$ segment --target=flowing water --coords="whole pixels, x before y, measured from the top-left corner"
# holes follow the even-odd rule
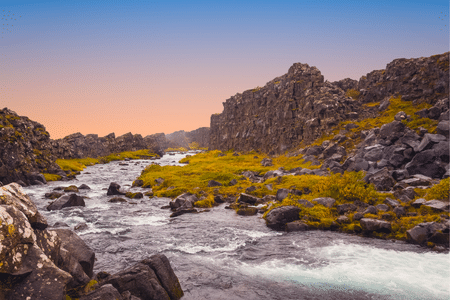
[[[131,183],[150,162],[146,160],[135,160],[123,165],[124,161],[87,167],[75,181],[65,182],[52,182],[44,186],[35,186],[24,188],[51,225],[60,220],[72,227],[85,222],[88,227],[76,232],[96,253],[95,271],[106,271],[112,274],[124,269],[157,252],[165,254],[169,259],[185,293],[184,299],[347,299],[450,299],[450,255],[446,253],[435,253],[415,245],[360,237],[335,232],[315,231],[286,233],[273,231],[266,227],[261,216],[238,216],[233,211],[224,209],[224,204],[199,214],[187,214],[174,218],[169,218],[170,210],[160,208],[169,203],[169,198],[148,198],[131,200],[127,203],[109,203],[105,192],[111,182],[117,182],[124,188],[133,191],[146,191],[140,188],[131,188]],[[76,207],[48,212],[45,208],[50,201],[43,196],[57,186],[78,185],[84,184],[90,186],[92,190],[81,190],[79,194],[87,197],[85,207]],[[181,165],[177,163],[185,155],[178,154],[165,156],[157,161],[162,165]]]

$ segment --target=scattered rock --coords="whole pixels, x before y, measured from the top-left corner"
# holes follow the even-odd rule
[[[89,185],[83,184],[79,186],[78,189],[79,190],[83,190],[84,189],[88,190],[92,189],[88,186]]]
[[[246,208],[240,208],[237,210],[237,214],[239,215],[246,216],[252,216],[257,214],[258,213],[258,209],[254,207],[248,207]]]
[[[315,207],[314,206],[314,204],[307,200],[304,199],[301,199],[297,200],[298,203],[306,207],[307,208]]]
[[[268,158],[264,158],[261,162],[261,165],[265,167],[272,166],[273,166],[272,159]]]
[[[390,233],[391,231],[391,223],[387,221],[378,220],[376,219],[367,218],[363,218],[359,221],[361,226],[364,231],[375,231],[379,232]]]
[[[277,192],[276,196],[276,200],[281,202],[281,201],[287,197],[290,192],[290,190],[288,189],[280,188],[282,189],[278,189]]]
[[[49,193],[45,193],[45,197],[52,200],[56,199],[62,196],[64,194],[62,193],[55,192],[51,192]]]
[[[450,204],[449,202],[446,202],[438,200],[431,200],[426,202],[422,205],[435,209],[436,210],[442,211],[449,212]]]
[[[112,182],[108,188],[107,195],[124,195],[127,193],[120,191],[120,185],[116,183]]]
[[[299,220],[299,214],[301,210],[298,206],[282,206],[272,209],[266,216],[266,225],[270,228],[277,230],[284,230],[287,223]]]
[[[354,211],[357,209],[357,206],[353,204],[349,203],[344,203],[346,204],[338,205],[337,206],[337,212],[341,215],[342,215],[349,212]]]
[[[262,200],[261,199],[255,196],[244,193],[241,193],[237,201],[237,202],[242,203],[246,203],[251,205],[255,205],[258,200]]]
[[[81,206],[85,206],[84,198],[75,194],[70,194],[72,195],[65,195],[59,198],[47,206],[46,209],[50,211],[54,210],[58,210],[62,209],[66,207]]]
[[[74,185],[72,185],[64,188],[64,192],[72,192],[76,193],[78,192],[78,188]]]
[[[208,183],[208,187],[222,186],[222,183],[219,182],[214,180],[210,180]]]
[[[286,224],[285,229],[288,232],[301,231],[305,231],[309,229],[309,226],[302,221],[298,220],[296,221],[290,222]]]
[[[115,203],[124,203],[128,202],[124,199],[120,197],[114,197],[110,199],[109,198],[108,202]]]
[[[329,208],[331,208],[334,204],[336,201],[336,200],[330,197],[323,197],[321,198],[316,198],[311,201],[313,201],[318,203]]]

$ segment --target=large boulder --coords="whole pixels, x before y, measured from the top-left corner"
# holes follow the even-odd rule
[[[12,183],[7,185],[0,187],[0,205],[10,205],[14,206],[18,209],[23,213],[24,213],[33,228],[45,229],[48,225],[46,219],[39,213],[35,204],[33,203],[20,185],[16,183]]]
[[[108,188],[107,195],[124,195],[127,193],[120,191],[120,185],[116,183],[112,182]]]
[[[184,193],[175,198],[173,201],[169,202],[170,208],[174,211],[178,210],[179,209],[186,209],[193,208],[194,203],[198,201],[200,201],[199,200],[195,194],[189,193]]]
[[[110,284],[121,293],[128,291],[133,295],[143,300],[152,300],[156,299],[167,300],[171,300],[166,290],[162,286],[157,276],[152,268],[145,264],[141,263],[137,263],[137,264],[125,270],[119,272],[106,278],[101,284],[103,285]]]
[[[115,288],[110,284],[105,284],[97,289],[79,298],[79,300],[112,300],[110,299],[119,300],[123,300],[122,296],[121,295],[116,288]]]
[[[171,300],[176,300],[181,298],[184,294],[181,288],[179,281],[172,268],[169,261],[165,255],[161,254],[156,254],[147,259],[140,262],[150,267],[155,273],[164,289],[166,290]]]
[[[367,175],[365,179],[366,179],[367,182],[374,184],[374,185],[378,191],[390,191],[395,184],[395,180],[390,174],[387,168],[384,168],[372,174]]]
[[[246,203],[251,205],[255,205],[258,200],[262,200],[261,199],[255,196],[244,193],[241,193],[237,201],[240,203]]]
[[[56,233],[62,242],[61,246],[69,252],[72,256],[76,258],[78,262],[82,267],[87,276],[91,278],[93,275],[93,269],[95,258],[95,254],[91,248],[75,233],[69,229],[51,229],[50,231]]]
[[[428,149],[416,154],[411,161],[407,163],[405,167],[409,174],[412,175],[417,174],[421,174],[433,178],[442,178],[446,171],[444,167],[436,161],[436,154],[434,149]]]
[[[281,207],[277,207],[271,210],[266,216],[266,225],[271,228],[277,230],[285,230],[285,226],[287,223],[299,220],[299,214],[301,210],[298,206],[282,206]]]
[[[378,232],[390,233],[392,229],[391,227],[391,223],[389,222],[375,219],[367,218],[364,218],[360,219],[360,224],[363,230],[367,232],[377,231]]]
[[[75,194],[70,194],[72,195],[65,195],[59,198],[50,204],[48,205],[46,209],[50,211],[54,210],[58,210],[62,209],[66,207],[81,206],[85,206],[84,198]]]
[[[431,242],[448,246],[449,242],[449,231],[450,221],[445,221],[447,222],[441,223],[431,222],[421,223],[406,232],[407,234],[407,241],[417,244],[423,244],[427,242]]]

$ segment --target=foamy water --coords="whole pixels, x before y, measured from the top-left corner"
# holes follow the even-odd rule
[[[132,199],[136,204],[107,202],[112,197],[105,194],[110,182],[117,182],[124,188],[135,192],[146,190],[130,187],[132,182],[150,161],[141,160],[129,162],[129,166],[120,166],[118,162],[88,167],[74,182],[52,182],[45,186],[27,187],[27,192],[50,223],[63,222],[72,227],[85,222],[86,228],[77,232],[96,253],[95,271],[106,271],[113,273],[126,268],[156,252],[164,253],[170,260],[185,293],[184,299],[383,299],[450,299],[450,257],[448,253],[435,253],[415,245],[366,238],[333,232],[316,231],[285,233],[273,231],[266,227],[260,216],[238,216],[231,210],[225,210],[223,205],[213,208],[210,212],[183,215],[176,218],[169,218],[170,210],[159,208],[168,204],[168,198]],[[51,202],[43,197],[56,186],[79,185],[84,183],[92,188],[78,193],[85,196],[86,207],[78,207],[49,212],[44,209]],[[164,156],[158,163],[175,165],[184,155]]]

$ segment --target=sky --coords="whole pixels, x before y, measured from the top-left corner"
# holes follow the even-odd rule
[[[3,19],[0,43],[0,109],[5,107],[44,125],[54,140],[76,132],[105,136],[113,131],[117,136],[129,132],[145,135],[162,132],[167,134],[179,130],[191,131],[201,127],[209,127],[211,114],[223,112],[222,103],[235,94],[264,85],[274,78],[285,74],[294,62],[306,63],[319,69],[326,80],[334,81],[349,77],[356,80],[373,70],[385,68],[386,64],[397,58],[425,57],[449,51],[449,2],[432,0],[316,1],[224,1],[62,0],[0,0],[0,12]]]

